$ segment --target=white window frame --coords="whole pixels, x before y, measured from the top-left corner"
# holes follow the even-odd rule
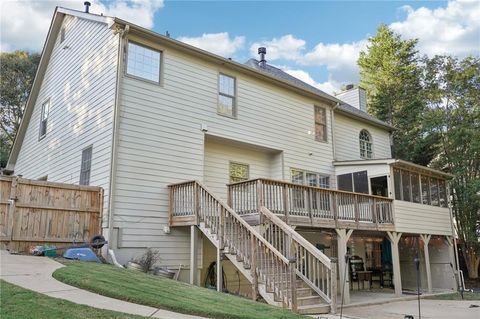
[[[163,85],[163,81],[162,77],[163,73],[163,60],[164,52],[155,48],[138,42],[128,40],[130,41],[126,41],[126,45],[125,52],[126,50],[125,59],[125,65],[124,72],[125,76],[129,77],[150,83],[161,86]],[[129,50],[129,44],[135,45],[155,52],[159,53],[159,64],[158,77],[158,81],[156,81],[137,75],[128,72]]]
[[[299,185],[312,186],[308,184],[307,175],[308,174],[316,175],[316,186],[313,187],[330,188],[331,188],[331,186],[330,175],[316,172],[314,172],[302,169],[295,168],[291,168],[290,171],[290,181],[295,184],[299,183],[295,183],[292,179],[293,175],[293,171],[302,172],[303,174],[303,184],[299,184]],[[326,187],[320,186],[320,179],[322,179],[323,178],[328,178],[328,187]]]
[[[218,73],[217,82],[218,91],[217,102],[217,114],[223,116],[235,119],[237,118],[238,111],[237,110],[237,78],[231,75],[224,73],[220,72]],[[233,79],[234,84],[233,85],[233,90],[234,94],[233,96],[226,93],[221,92],[220,87],[220,80],[221,76],[224,76]],[[232,100],[232,114],[229,114],[221,111],[220,108],[221,103],[220,100],[220,96],[222,96],[233,99]]]
[[[367,130],[366,129],[362,129],[358,135],[359,143],[360,157],[363,159],[374,159],[373,140],[371,133]],[[368,141],[363,139],[362,138],[362,133],[366,133],[368,137]],[[369,157],[368,149],[368,145],[370,145],[370,155]],[[364,150],[366,154],[362,156],[362,150]]]
[[[47,135],[48,125],[48,121],[50,113],[51,105],[51,101],[49,97],[48,99],[44,101],[41,105],[40,115],[39,134],[39,140],[42,140]],[[45,105],[48,105],[48,108],[45,116]],[[44,131],[42,135],[42,133],[43,129]]]

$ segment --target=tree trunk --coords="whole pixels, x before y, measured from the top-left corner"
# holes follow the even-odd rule
[[[468,273],[468,277],[471,279],[476,279],[480,276],[478,276],[478,271],[480,263],[480,256],[473,247],[468,247],[464,244],[463,247],[462,251],[466,264]]]

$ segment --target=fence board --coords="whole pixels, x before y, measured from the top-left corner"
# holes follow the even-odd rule
[[[46,244],[55,245],[68,243],[89,241],[93,235],[102,233],[100,224],[102,212],[103,190],[99,187],[74,185],[30,180],[17,177],[9,177],[1,176],[0,181],[0,248],[23,252],[28,251],[29,246]]]

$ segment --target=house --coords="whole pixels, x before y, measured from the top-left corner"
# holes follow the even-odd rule
[[[457,289],[453,243],[454,234],[447,196],[450,175],[391,157],[391,133],[395,128],[365,113],[362,88],[354,87],[337,97],[331,96],[266,63],[265,48],[259,48],[260,57],[240,64],[116,18],[57,7],[53,18],[28,103],[7,167],[12,173],[29,178],[103,187],[105,196],[102,228],[118,260],[124,264],[150,247],[158,249],[162,257],[161,264],[181,271],[180,279],[204,286],[209,285],[253,298],[260,295],[269,303],[281,305],[303,313],[335,311],[338,292],[346,304],[358,293],[367,291],[372,284],[393,296],[399,296],[407,289],[416,289],[415,256],[419,256],[422,289],[428,292]],[[214,263],[223,265],[223,270],[213,275]]]

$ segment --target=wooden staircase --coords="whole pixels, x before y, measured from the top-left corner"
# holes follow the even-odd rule
[[[336,264],[323,254],[285,223],[263,206],[259,211],[262,222],[258,227],[253,227],[231,208],[215,196],[203,185],[196,180],[182,183],[170,185],[170,222],[171,226],[180,225],[196,225],[213,244],[219,253],[223,253],[252,285],[252,297],[255,301],[258,293],[269,304],[280,306],[302,314],[315,314],[335,312],[336,304]]]

